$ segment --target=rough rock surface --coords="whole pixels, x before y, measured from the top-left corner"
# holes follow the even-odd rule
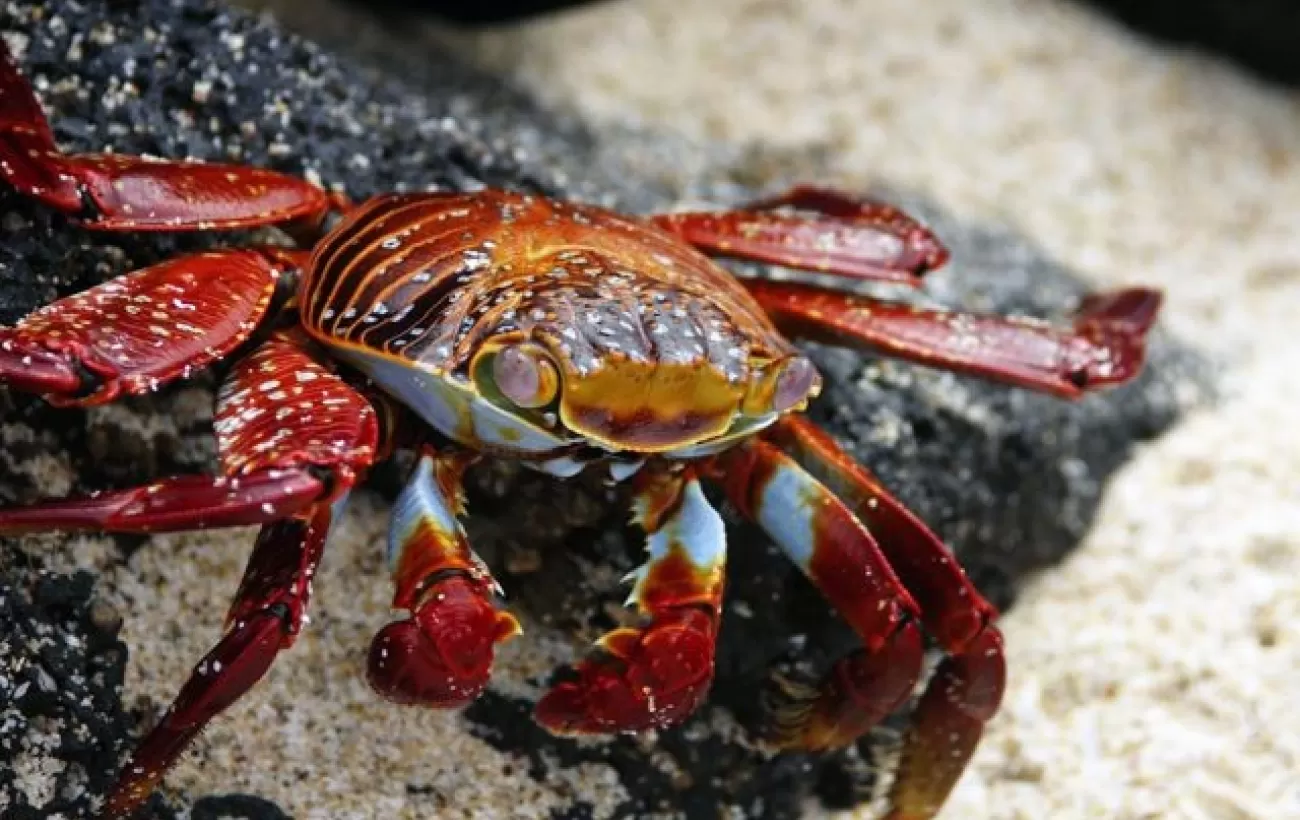
[[[685,727],[649,738],[577,743],[549,738],[526,720],[527,707],[554,668],[612,623],[624,591],[616,580],[639,560],[637,534],[625,528],[626,512],[597,480],[562,484],[521,477],[507,466],[479,471],[471,488],[471,535],[498,573],[527,632],[502,658],[494,690],[462,715],[415,714],[375,701],[359,675],[366,640],[388,615],[377,541],[396,472],[381,469],[330,547],[307,635],[255,692],[208,732],[150,805],[154,817],[188,806],[192,817],[426,816],[439,809],[466,816],[718,816],[796,817],[810,797],[838,807],[862,801],[875,784],[871,759],[890,744],[886,735],[829,758],[760,755],[747,744],[742,726],[756,718],[752,694],[768,665],[802,647],[815,665],[846,647],[848,638],[809,589],[755,534],[737,523],[717,686],[709,706]],[[8,2],[0,16],[0,31],[35,81],[64,147],[233,159],[309,175],[360,197],[381,190],[485,183],[597,199],[637,212],[690,200],[737,201],[775,176],[767,161],[647,135],[591,132],[541,112],[524,97],[435,54],[402,81],[369,75],[257,19],[199,0],[137,3]],[[0,640],[0,763],[14,774],[0,780],[0,811],[15,818],[83,816],[130,746],[214,636],[252,534],[238,531],[143,539],[49,536],[3,542]],[[1137,385],[1074,405],[837,351],[812,350],[829,383],[814,413],[951,542],[978,582],[999,605],[1011,604],[1019,577],[1060,559],[1088,527],[1105,480],[1138,441],[1154,436],[1169,424],[1200,380],[1191,362],[1161,338],[1149,374]],[[210,377],[95,412],[53,411],[36,400],[2,393],[4,450],[0,453],[0,500],[10,504],[209,466]],[[6,191],[0,194],[0,320],[11,321],[42,302],[214,238],[92,236]],[[935,283],[934,295],[971,308],[1059,315],[1081,291],[1075,279],[1014,234],[955,221],[916,197],[903,197],[952,247],[956,261]]]

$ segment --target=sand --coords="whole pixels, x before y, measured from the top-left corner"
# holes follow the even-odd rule
[[[943,818],[1300,818],[1300,513],[1300,428],[1294,426],[1300,344],[1291,325],[1300,294],[1300,95],[1268,87],[1210,58],[1157,47],[1081,7],[1043,0],[807,0],[786,4],[754,0],[714,0],[689,7],[672,0],[633,0],[602,5],[494,34],[455,37],[466,57],[510,74],[553,104],[601,119],[676,129],[697,137],[826,150],[847,182],[887,181],[923,190],[959,214],[1013,224],[1097,283],[1146,282],[1168,289],[1167,327],[1225,363],[1225,398],[1150,445],[1114,480],[1096,528],[1070,560],[1030,582],[1005,624],[1012,677],[1005,707],[943,814]]]

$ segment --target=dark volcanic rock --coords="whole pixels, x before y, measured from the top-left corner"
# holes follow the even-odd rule
[[[437,17],[454,23],[478,25],[506,23],[586,5],[595,0],[477,0],[473,3],[459,2],[455,0],[423,0],[419,2],[405,2],[401,0],[373,0],[373,2],[357,3],[371,11],[389,9],[404,12],[417,8]]]
[[[688,198],[737,201],[753,194],[743,183],[764,174],[723,148],[706,154],[654,135],[596,135],[545,114],[514,92],[432,53],[402,82],[362,70],[255,19],[203,0],[120,2],[5,3],[0,29],[41,91],[59,140],[68,150],[99,149],[244,161],[323,179],[358,198],[383,190],[487,184],[605,201],[640,212]],[[1020,575],[1060,559],[1087,529],[1107,476],[1125,460],[1134,442],[1156,435],[1176,418],[1183,388],[1199,381],[1192,360],[1160,339],[1147,375],[1131,387],[1073,404],[840,351],[810,348],[829,384],[813,413],[952,543],[976,580],[1000,606],[1011,604]],[[795,817],[809,794],[839,806],[859,801],[873,782],[869,762],[881,740],[826,758],[758,755],[723,727],[757,719],[753,694],[771,662],[802,658],[821,666],[852,642],[802,578],[782,562],[751,527],[735,522],[727,614],[714,697],[698,718],[650,743],[628,739],[583,746],[549,737],[525,719],[528,705],[493,691],[465,713],[466,728],[528,761],[539,776],[550,766],[600,760],[617,769],[632,800],[623,813],[637,817],[653,809],[711,818],[728,806],[754,817]],[[5,541],[0,549],[0,768],[21,759],[24,772],[45,767],[40,795],[16,777],[0,779],[0,803],[7,817],[80,816],[110,780],[145,717],[124,711],[120,689],[123,652],[111,617],[95,606],[92,579],[43,569],[49,548]],[[555,484],[505,466],[482,470],[471,483],[471,534],[513,595],[513,606],[535,622],[584,637],[613,623],[608,613],[626,593],[614,580],[641,559],[639,538],[596,479]],[[104,414],[52,410],[38,401],[0,391],[5,447],[0,456],[0,503],[24,502],[57,490],[38,484],[36,464],[60,464],[74,471],[78,490],[139,482],[153,475],[210,467],[211,445],[202,416],[146,436],[122,434]],[[0,321],[12,321],[37,305],[168,254],[232,237],[95,236],[6,191],[0,191]],[[955,222],[921,200],[902,200],[930,219],[955,254],[951,271],[935,278],[934,295],[969,308],[1054,315],[1069,307],[1081,291],[1079,283],[1016,236]],[[280,810],[253,797],[187,795],[195,816],[279,817]],[[135,414],[174,418],[211,377],[127,403]],[[511,573],[511,552],[525,537],[540,559]],[[589,817],[592,807],[579,795],[565,816]],[[372,486],[391,493],[393,469],[383,469]],[[152,816],[171,817],[173,811],[156,795]]]
[[[0,556],[0,623],[5,624],[0,644],[0,771],[12,772],[0,793],[7,801],[4,816],[15,820],[51,816],[60,811],[71,817],[84,802],[84,791],[101,792],[111,785],[113,774],[103,763],[112,759],[120,738],[130,733],[134,722],[122,711],[118,691],[122,683],[127,647],[116,636],[120,623],[92,598],[94,577],[86,571],[62,576],[42,572]],[[37,756],[52,753],[61,764],[60,785],[73,787],[48,791],[48,798],[32,806],[21,786],[13,788],[23,772],[33,770]]]
[[[1222,54],[1265,77],[1295,85],[1300,82],[1300,7],[1294,0],[1087,0],[1093,5],[1103,8],[1133,28],[1171,43],[1191,46]]]

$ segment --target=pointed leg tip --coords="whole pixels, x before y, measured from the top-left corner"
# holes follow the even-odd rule
[[[516,617],[510,613],[502,611],[497,616],[494,643],[503,643],[519,637],[523,634],[522,626]]]
[[[138,814],[154,791],[162,778],[162,772],[145,772],[138,775],[136,779],[119,782],[106,797],[103,807],[97,816],[98,820],[130,820]],[[134,764],[130,764],[126,772],[131,772]]]
[[[782,751],[825,752],[849,747],[906,702],[920,674],[922,658],[920,632],[909,623],[876,653],[858,652],[842,658],[816,686],[775,678],[766,700],[769,716],[768,743]]]
[[[1145,287],[1130,287],[1096,293],[1085,297],[1078,309],[1076,319],[1077,324],[1098,323],[1122,327],[1130,333],[1139,336],[1146,334],[1154,325],[1163,306],[1164,294],[1162,290]]]

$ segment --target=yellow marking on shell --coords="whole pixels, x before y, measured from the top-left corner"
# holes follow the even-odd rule
[[[650,363],[623,359],[609,361],[599,370],[585,374],[566,372],[560,399],[560,416],[566,428],[610,449],[644,452],[665,452],[699,443],[727,432],[740,406],[746,385],[729,381],[724,374],[711,366],[695,364]]]
[[[772,406],[779,372],[779,368],[771,366],[771,362],[751,362],[751,377],[741,405],[741,411],[750,416],[758,416],[768,412]]]

